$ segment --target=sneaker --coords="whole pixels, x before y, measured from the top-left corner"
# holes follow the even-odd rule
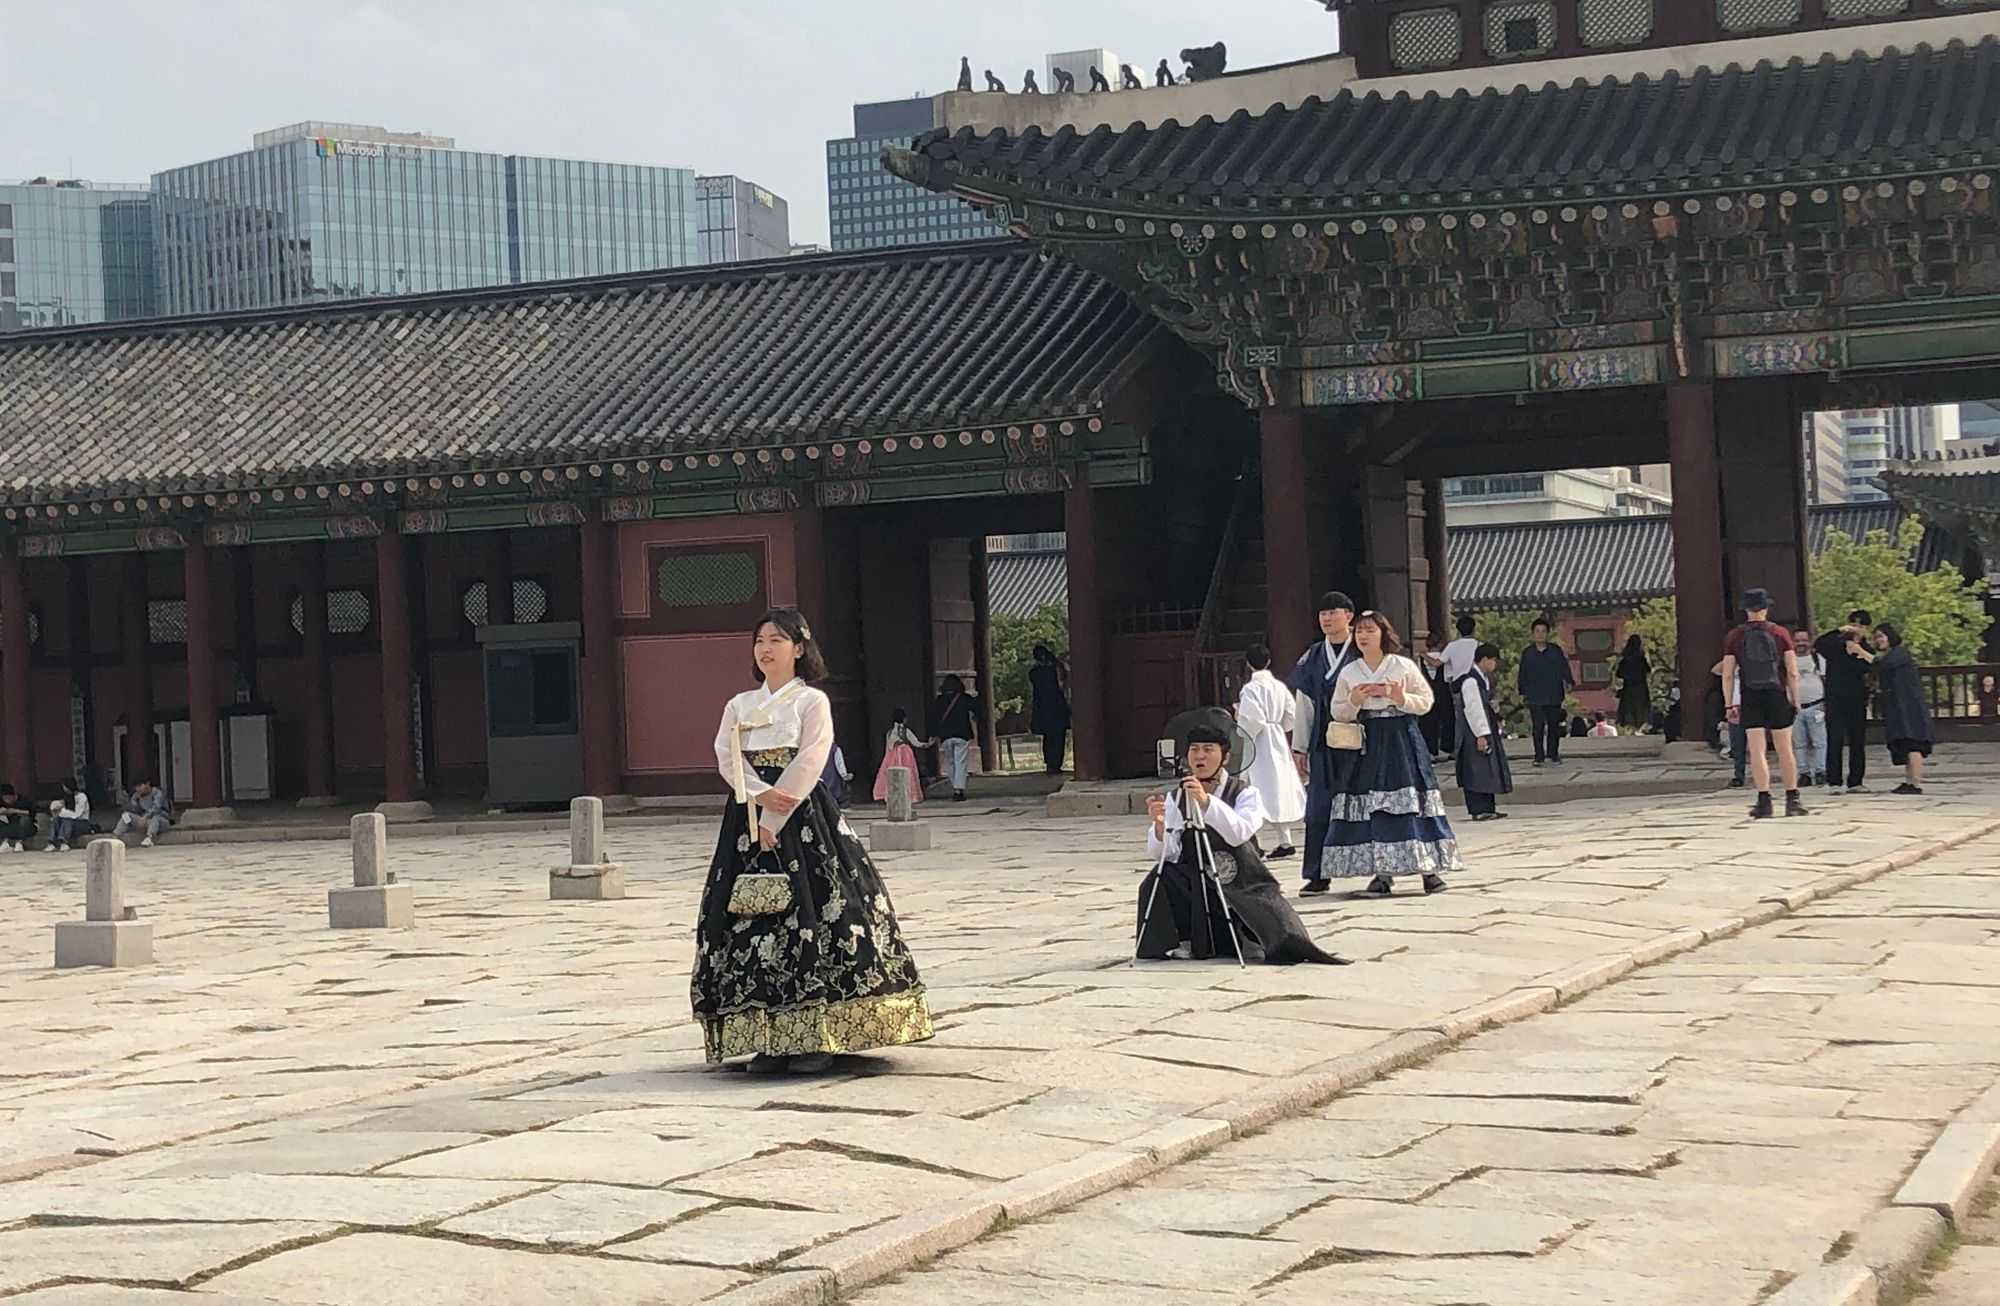
[[[1809,814],[1797,793],[1787,793],[1785,804],[1785,816],[1790,817],[1801,817]]]
[[[1290,845],[1281,845],[1270,854],[1271,859],[1288,859],[1298,855],[1298,850]]]
[[[154,840],[152,836],[148,835],[141,839],[139,846],[143,848],[150,848],[154,846]]]
[[[1328,892],[1330,888],[1330,882],[1323,878],[1306,880],[1300,891],[1302,896],[1320,895]]]
[[[1744,777],[1740,776],[1735,776],[1728,783],[1728,787],[1734,789],[1740,789],[1746,787],[1746,782]]]
[[[1812,787],[1815,783],[1812,775],[1801,775],[1799,778],[1800,787]]]
[[[960,790],[954,792],[953,802],[963,802],[967,801],[967,796],[964,791]]]
[[[59,846],[54,843],[49,843],[45,845],[44,852],[47,854],[52,854],[59,851]]]
[[[1898,795],[1921,795],[1924,791],[1921,787],[1907,781],[1896,786],[1891,792]]]
[[[1865,784],[1858,783],[1850,785],[1846,788],[1845,792],[1849,794],[1865,794],[1871,792]]]
[[[1774,816],[1774,811],[1771,797],[1768,792],[1760,792],[1749,814],[1752,820],[1768,819]]]
[[[1446,891],[1448,886],[1441,876],[1433,874],[1423,876],[1422,886],[1426,896]]]
[[[1827,785],[1827,793],[1834,795],[1841,795],[1845,794],[1846,790],[1844,786],[1836,785]]]
[[[71,851],[71,844],[64,842],[57,847],[59,851],[66,853]]]
[[[1389,896],[1393,891],[1393,883],[1389,878],[1378,876],[1371,880],[1364,890],[1367,895],[1379,897]]]

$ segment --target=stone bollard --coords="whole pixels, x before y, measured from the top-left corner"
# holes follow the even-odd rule
[[[923,851],[932,848],[931,831],[927,823],[915,819],[915,774],[907,768],[893,767],[887,771],[886,801],[888,816],[887,822],[873,824],[870,833],[871,848],[880,851]]]
[[[57,924],[55,934],[55,965],[59,968],[86,966],[127,967],[153,963],[152,925],[136,920],[136,911],[124,905],[125,844],[120,839],[104,837],[91,840],[87,849],[86,876],[86,920]]]
[[[622,865],[610,862],[605,849],[604,804],[602,799],[591,795],[572,799],[570,814],[570,865],[551,870],[549,880],[551,900],[616,900],[625,898],[624,871]]]
[[[386,821],[382,814],[370,812],[353,816],[350,827],[354,886],[330,889],[328,894],[329,926],[335,929],[374,928],[410,928],[415,925],[412,886],[396,883],[395,875],[387,868]]]

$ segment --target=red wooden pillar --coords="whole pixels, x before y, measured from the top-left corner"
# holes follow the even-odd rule
[[[385,804],[416,804],[417,800],[412,713],[412,685],[413,671],[408,580],[407,540],[388,525],[377,539],[377,587],[376,606],[381,652]]]
[[[1704,705],[1712,666],[1721,658],[1729,604],[1724,590],[1722,525],[1713,387],[1707,383],[1682,382],[1667,386],[1669,450],[1673,499],[1672,511],[1678,639],[1677,666],[1681,688],[1682,738],[1697,741],[1704,737]]]
[[[303,740],[305,755],[305,792],[301,806],[326,805],[335,794],[335,766],[331,714],[330,663],[327,646],[326,547],[322,541],[302,544],[295,553],[302,604]]]
[[[990,652],[990,591],[988,567],[987,537],[983,534],[971,540],[971,592],[973,608],[973,649],[978,711],[977,728],[983,771],[991,775],[1000,769],[994,705],[994,683]]]
[[[1287,668],[1316,638],[1315,596],[1311,594],[1306,490],[1308,474],[1305,447],[1305,415],[1297,409],[1266,408],[1260,412],[1260,436],[1268,631],[1276,667]]]
[[[1095,502],[1088,478],[1088,464],[1078,465],[1072,487],[1065,492],[1064,507],[1067,559],[1074,773],[1079,780],[1103,780],[1106,771],[1107,741],[1105,736],[1103,631],[1104,627],[1099,576]]]
[[[192,794],[188,797],[192,807],[199,810],[223,807],[218,702],[215,681],[212,592],[209,549],[199,524],[187,529],[188,539],[184,554],[190,767]]]
[[[121,611],[121,623],[127,730],[121,771],[127,789],[141,777],[159,783],[154,745],[153,694],[151,670],[148,659],[150,638],[147,560],[143,552],[126,556],[123,582],[124,600]]]
[[[4,733],[0,733],[0,743],[4,743],[4,777],[21,788],[22,794],[30,794],[35,781],[31,726],[29,606],[23,572],[23,565],[16,548],[9,548],[0,558],[0,675],[5,678],[0,684],[0,718],[4,718]]]
[[[587,793],[601,797],[622,792],[617,715],[619,674],[614,629],[614,601],[617,582],[614,525],[589,517],[580,527],[580,591],[583,635],[582,711],[584,784]]]

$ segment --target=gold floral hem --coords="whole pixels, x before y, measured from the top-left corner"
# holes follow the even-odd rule
[[[717,1064],[731,1057],[752,1055],[793,1056],[819,1053],[842,1054],[929,1040],[935,1033],[924,990],[917,988],[906,992],[833,1003],[773,1010],[753,1009],[703,1019],[706,1061]]]
[[[753,768],[772,769],[783,769],[789,766],[798,754],[796,747],[747,751],[745,755],[747,761]]]

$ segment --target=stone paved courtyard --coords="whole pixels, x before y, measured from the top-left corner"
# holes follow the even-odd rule
[[[766,1079],[704,1068],[686,1004],[691,920],[712,837],[704,826],[613,827],[634,895],[624,902],[550,904],[544,876],[567,851],[561,833],[392,839],[392,866],[416,888],[418,928],[384,935],[326,931],[326,889],[348,879],[340,844],[195,845],[133,854],[128,897],[157,928],[157,965],[127,972],[51,970],[51,925],[82,914],[81,859],[36,854],[0,860],[11,908],[0,924],[0,1299],[47,1303],[417,1303],[789,1301],[866,1283],[914,1242],[950,1248],[1006,1217],[1025,1220],[916,1273],[850,1294],[884,1302],[1325,1300],[1342,1292],[1460,1302],[1484,1257],[1507,1266],[1508,1300],[1666,1300],[1661,1284],[1746,1303],[1895,1179],[1934,1124],[1991,1080],[2000,1058],[1990,1005],[2000,916],[2000,835],[1939,851],[2000,821],[1996,757],[1947,752],[1927,798],[1823,797],[1812,819],[1751,828],[1739,795],[1535,807],[1461,832],[1472,867],[1445,896],[1304,903],[1319,939],[1360,962],[1345,969],[1128,964],[1139,829],[1132,818],[1052,820],[1015,810],[939,821],[937,851],[880,859],[940,1017],[932,1044],[843,1061],[825,1077]],[[1766,1156],[1814,1198],[1774,1227],[1765,1260],[1747,1263],[1733,1215],[1716,1244],[1638,1257],[1640,1230],[1667,1211],[1694,1237],[1685,1196],[1770,1204]],[[1235,1143],[1247,1110],[1274,1102],[1389,1043],[1426,1063]],[[1806,906],[1829,878],[1893,860],[1914,865]],[[1381,1257],[1442,1258],[1435,1278],[1396,1274]],[[1426,1221],[1384,1207],[1421,1198],[1437,1208]],[[1650,1207],[1613,1184],[1649,1175]],[[1618,982],[1634,961],[1678,955]],[[1449,1049],[1445,1040],[1522,1019]]]

